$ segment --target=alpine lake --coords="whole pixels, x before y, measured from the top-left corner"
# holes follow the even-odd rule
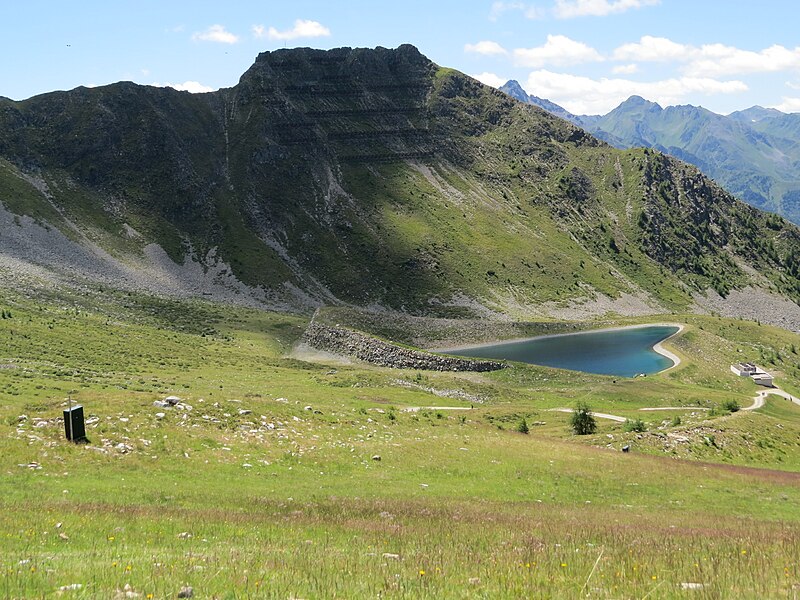
[[[674,325],[656,325],[650,326],[603,330],[545,336],[482,346],[450,349],[442,353],[475,358],[508,360],[575,371],[624,377],[632,377],[657,373],[674,366],[673,360],[655,350],[654,346],[677,333],[681,329]]]

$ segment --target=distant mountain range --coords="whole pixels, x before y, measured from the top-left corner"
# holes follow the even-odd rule
[[[583,128],[618,148],[647,147],[662,151],[695,165],[736,196],[759,208],[782,215],[796,223],[800,223],[800,114],[785,114],[780,111],[757,106],[725,116],[691,105],[663,107],[634,95],[605,116],[575,115],[554,103],[526,93],[517,82],[512,80],[499,89],[520,101],[540,107]]]

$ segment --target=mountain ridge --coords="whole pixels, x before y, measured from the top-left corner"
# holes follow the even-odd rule
[[[689,167],[660,154],[641,150],[622,152],[542,110],[527,107],[457,71],[438,66],[407,44],[396,49],[290,49],[261,53],[236,86],[200,95],[126,83],[49,94],[0,104],[0,196],[9,222],[22,229],[19,236],[0,236],[0,267],[63,272],[92,281],[92,269],[109,269],[104,286],[170,289],[174,292],[307,311],[326,303],[444,316],[549,317],[622,311],[649,314],[690,307],[752,288],[791,312],[800,293],[798,274],[792,270],[800,238],[797,228],[741,204]],[[60,236],[59,249],[74,243],[95,267],[82,269],[79,261],[44,259],[40,248]],[[36,247],[19,241],[26,236],[39,241]]]

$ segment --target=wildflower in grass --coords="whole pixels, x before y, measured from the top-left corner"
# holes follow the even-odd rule
[[[126,571],[130,571],[132,570],[132,566],[129,564],[127,565],[126,565],[125,569]]]
[[[654,575],[650,578],[655,581],[656,579],[657,581],[657,576],[655,575]]]
[[[152,593],[148,593],[146,596],[147,600],[152,600],[154,598],[154,594]]]
[[[565,563],[561,563],[561,567],[564,568],[568,567],[567,566],[567,564]]]
[[[419,575],[422,576],[426,575],[425,574],[425,571],[422,569],[419,570]]]
[[[741,554],[744,555],[748,554],[747,553],[747,552],[744,548],[742,551],[741,549]]]

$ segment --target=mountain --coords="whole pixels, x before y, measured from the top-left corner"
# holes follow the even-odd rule
[[[755,123],[766,119],[779,118],[786,115],[777,109],[765,108],[757,105],[741,111],[736,111],[727,116],[730,118],[748,123]]]
[[[800,132],[800,115],[783,113],[777,110],[756,106],[724,116],[692,105],[663,107],[635,95],[604,116],[576,116],[550,101],[530,96],[514,81],[509,81],[500,89],[520,101],[536,105],[585,129],[601,139],[618,148],[649,147],[672,155],[698,167],[732,193],[758,208],[782,215],[800,225],[800,144],[796,141]]]
[[[445,316],[482,315],[572,317],[606,313],[649,314],[675,310],[713,310],[755,318],[768,313],[785,326],[796,319],[800,294],[800,230],[778,217],[767,215],[733,198],[694,168],[659,152],[642,149],[620,151],[541,109],[521,103],[454,70],[438,66],[407,44],[396,49],[288,49],[262,53],[234,87],[200,95],[127,83],[46,94],[23,101],[0,100],[0,274],[6,285],[38,287],[56,285],[206,297],[305,312],[327,303]]]
[[[516,80],[510,80],[499,89],[499,90],[524,103],[537,106],[557,116],[573,123],[579,126],[583,126],[582,118],[571,113],[562,107],[546,99],[543,99],[536,96],[527,94],[521,86]]]
[[[593,124],[592,131],[601,137],[609,136],[627,146],[644,146],[658,149],[694,164],[734,194],[757,207],[783,215],[800,224],[800,176],[797,168],[800,163],[800,147],[795,136],[800,119],[796,116],[756,107],[726,117],[695,106],[676,106],[664,108],[650,102],[643,110],[643,100],[634,96]]]

